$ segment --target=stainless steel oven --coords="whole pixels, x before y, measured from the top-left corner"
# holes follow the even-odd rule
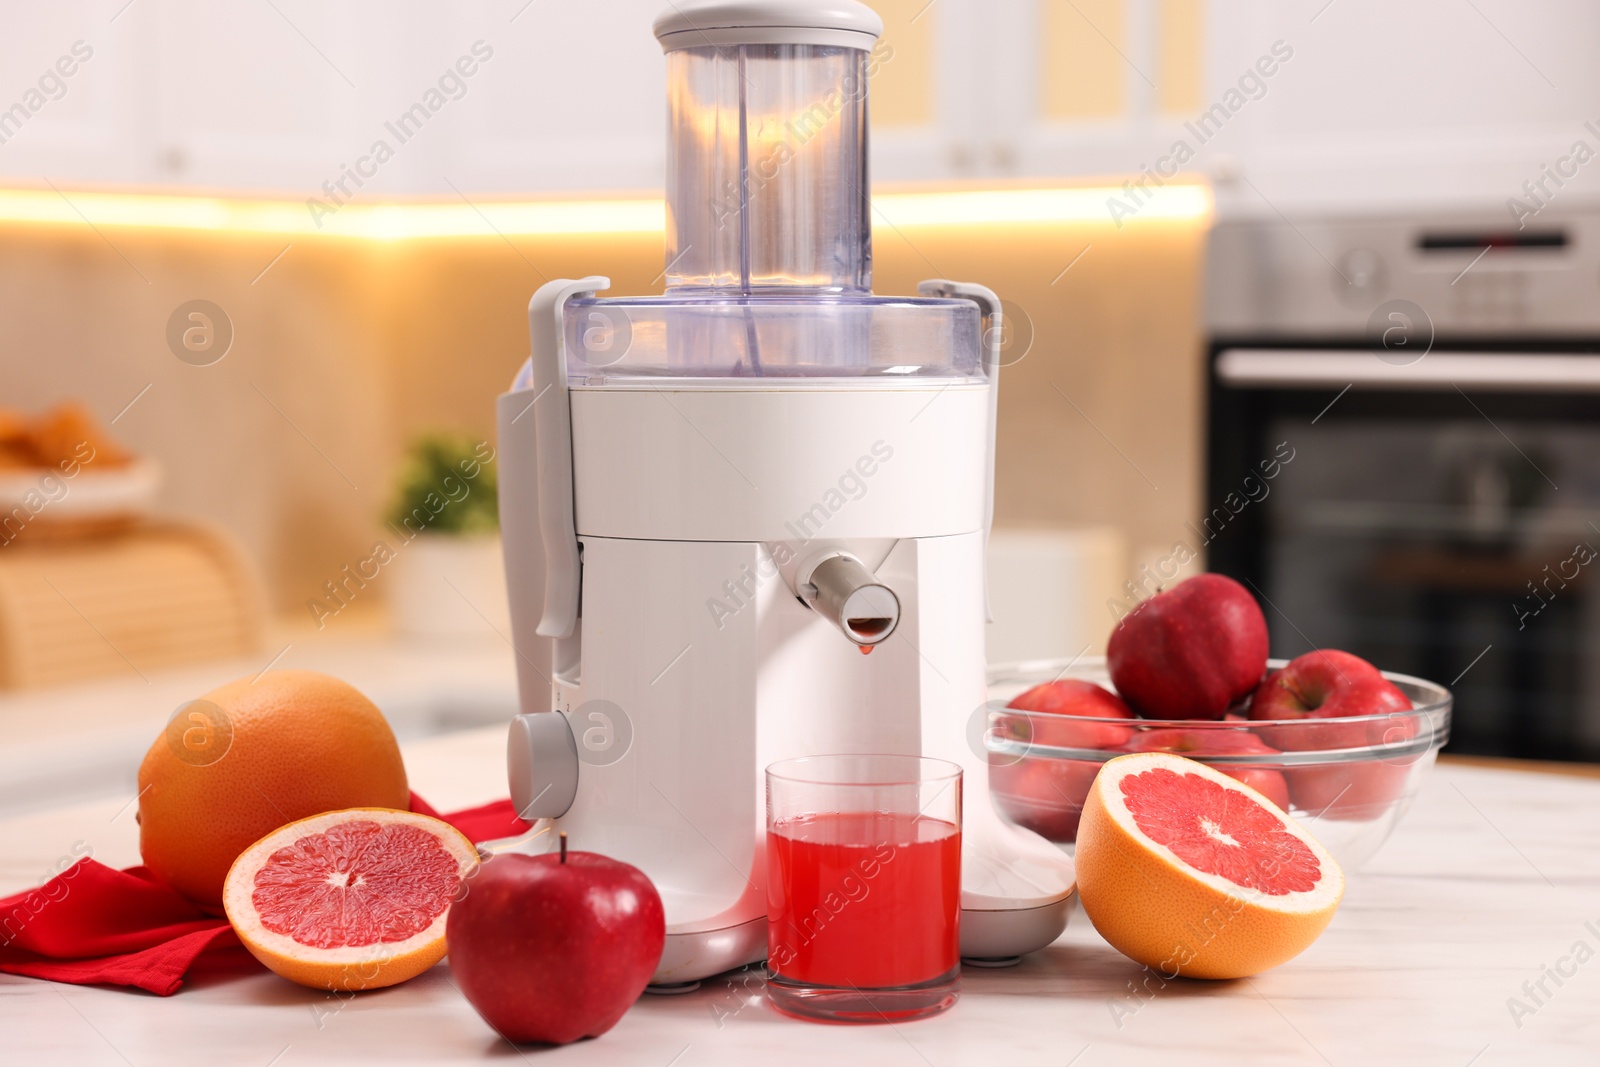
[[[1425,217],[1239,220],[1218,225],[1209,252],[1207,306],[1210,366],[1206,515],[1194,531],[1205,541],[1210,567],[1251,584],[1268,608],[1274,655],[1292,656],[1315,647],[1340,647],[1389,668],[1451,684],[1457,694],[1451,751],[1532,758],[1600,760],[1600,214],[1543,215],[1518,229],[1504,210]]]

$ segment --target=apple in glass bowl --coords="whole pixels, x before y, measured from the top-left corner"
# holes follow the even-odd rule
[[[1125,702],[1100,684],[1081,678],[1056,678],[1036,684],[1012,698],[992,726],[1013,742],[1035,752],[1084,750],[1113,753],[1127,743],[1135,732],[1135,713]],[[1100,759],[1032,759],[990,752],[990,787],[997,807],[1011,820],[1054,841],[1075,839],[1079,815],[1100,764]]]
[[[1291,727],[1261,727],[1264,738],[1282,748],[1295,751],[1362,752],[1370,746],[1403,744],[1415,737],[1419,722],[1408,714],[1413,700],[1369,662],[1341,650],[1318,650],[1295,658],[1266,676],[1251,699],[1249,714],[1254,721],[1296,723]],[[1409,761],[1398,756],[1390,761],[1358,759],[1294,768],[1287,773],[1294,804],[1325,819],[1359,820],[1379,815],[1403,793],[1409,776]]]
[[[1082,805],[1101,764],[1126,751],[1161,749],[1179,752],[1247,782],[1283,807],[1284,793],[1276,790],[1281,776],[1290,814],[1304,821],[1347,870],[1357,867],[1381,845],[1403,814],[1448,736],[1452,699],[1448,690],[1429,681],[1373,669],[1379,679],[1399,692],[1407,706],[1339,719],[1310,714],[1260,719],[1247,718],[1248,703],[1219,719],[1123,718],[1104,712],[1113,705],[1096,696],[1091,717],[1007,705],[990,712],[986,742],[992,799],[1002,816],[1070,849],[1075,841]],[[1093,684],[1117,698],[1105,660],[1084,658],[992,666],[988,675],[991,705],[1011,704],[1043,683],[1074,680]],[[1266,664],[1268,681],[1290,664],[1274,659]]]

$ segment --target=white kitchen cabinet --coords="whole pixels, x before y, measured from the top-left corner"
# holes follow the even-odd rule
[[[1600,138],[1584,128],[1588,102],[1600,98],[1600,67],[1590,62],[1584,44],[1600,37],[1600,7],[1577,0],[1543,0],[1534,19],[1512,0],[1421,0],[1403,5],[1367,0],[876,0],[893,53],[873,79],[873,176],[878,181],[1127,175],[1158,164],[1181,142],[1191,151],[1183,169],[1216,177],[1225,210],[1509,197],[1584,137],[1600,150]],[[660,188],[664,171],[663,60],[649,27],[665,0],[463,0],[457,3],[289,0],[67,0],[14,15],[0,44],[0,182],[131,183],[267,191],[294,197],[385,197],[411,194],[482,195]],[[49,72],[80,40],[92,53],[59,88]],[[424,116],[405,132],[391,127],[406,114]],[[1600,181],[1582,173],[1575,190]]]
[[[25,15],[12,10],[0,47],[0,177],[43,185],[43,181],[149,181],[154,165],[145,147],[154,139],[156,116],[153,101],[154,68],[138,60],[154,38],[125,13],[115,23],[110,20],[116,9],[94,0],[64,0],[47,5],[29,5]]]
[[[93,51],[66,82],[66,94],[0,129],[0,180],[30,184],[134,183],[326,197],[325,181],[359,197],[429,193],[649,187],[661,185],[663,63],[649,29],[660,0],[613,0],[591,5],[549,0],[442,4],[361,0],[333,5],[307,0],[258,0],[221,4],[185,0],[107,0],[30,7],[0,40],[0,66],[9,76],[0,91],[16,100],[78,40]],[[370,160],[380,141],[390,150],[381,165]]]
[[[1108,176],[1136,171],[1141,163],[1154,162],[1169,145],[1198,100],[1203,46],[1202,0],[1003,0],[983,7],[971,34],[981,49],[988,135],[980,141],[980,172],[998,176]]]
[[[0,149],[0,181],[135,184],[268,192],[296,197],[484,194],[660,188],[664,163],[664,61],[649,28],[664,0],[469,0],[459,3],[281,0],[219,4],[193,0],[85,0],[29,10],[0,44],[5,71],[44,71],[78,39],[94,49],[61,98],[37,110]],[[888,181],[980,175],[1013,168],[1015,153],[996,141],[996,106],[992,23],[1015,12],[994,12],[979,0],[880,0],[895,52],[874,81],[874,172]],[[393,124],[427,98],[477,44],[473,75],[456,80],[421,128],[398,136]],[[381,141],[389,150],[381,165],[371,159]]]
[[[510,4],[481,2],[454,5],[447,34],[453,39],[485,39],[496,52],[484,66],[467,104],[445,130],[437,175],[417,174],[418,188],[450,193],[445,177],[462,189],[504,193],[527,190],[660,189],[665,177],[665,62],[650,25],[665,5],[659,0],[608,0],[584,4],[535,0],[510,21],[527,0]]]
[[[361,128],[363,105],[372,100],[389,65],[383,24],[367,25],[354,5],[318,5],[312,0],[218,4],[195,0],[161,0],[144,11],[132,7],[122,19],[142,25],[153,39],[154,97],[145,101],[155,115],[156,140],[146,147],[159,180],[236,188],[316,189],[328,176],[337,177],[339,157],[357,146],[352,141]]]
[[[1223,172],[1242,176],[1218,187],[1223,210],[1265,214],[1347,207],[1393,209],[1503,203],[1583,139],[1596,151],[1600,140],[1584,123],[1600,117],[1600,67],[1593,62],[1593,42],[1600,38],[1600,6],[1586,0],[1407,0],[1341,0],[1286,4],[1278,0],[1210,0],[1208,106],[1273,40],[1285,40],[1295,51],[1264,97],[1243,109],[1210,148],[1230,158]],[[1558,192],[1569,201],[1599,188],[1596,174],[1582,173]]]
[[[1030,0],[995,0],[992,18],[969,32],[983,50],[996,148],[986,153],[990,172],[1032,175],[1135,175],[1182,154],[1185,171],[1215,179],[1220,210],[1230,215],[1502,205],[1585,141],[1590,157],[1600,155],[1600,67],[1592,62],[1592,42],[1600,37],[1600,6],[1583,0],[1412,0]],[[1545,185],[1567,203],[1600,195],[1600,165]]]
[[[7,72],[44,72],[79,39],[93,50],[60,99],[45,102],[0,149],[0,179],[23,182],[152,184],[341,199],[415,194],[480,195],[660,187],[664,161],[664,62],[649,27],[664,0],[469,0],[459,3],[281,0],[221,4],[192,0],[84,1],[30,9],[0,46]],[[1050,0],[878,0],[892,52],[874,78],[873,176],[885,181],[1116,171],[1138,156],[1127,145],[1145,133],[1146,102],[1134,107],[1135,117],[1062,123],[1041,116],[1039,86],[1050,65],[1040,48]],[[1200,0],[1074,0],[1069,9],[1128,5],[1134,32],[1154,15],[1156,4]],[[426,117],[403,131],[394,125],[408,113]]]

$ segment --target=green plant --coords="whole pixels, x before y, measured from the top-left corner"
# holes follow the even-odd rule
[[[493,532],[498,528],[498,505],[494,449],[485,441],[475,441],[465,434],[436,432],[423,435],[413,442],[398,478],[396,497],[388,516],[390,524],[409,538],[423,532],[468,535]]]

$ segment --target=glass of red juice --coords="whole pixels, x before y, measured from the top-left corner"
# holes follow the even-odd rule
[[[934,1014],[951,1006],[958,997],[962,771],[957,764],[922,757],[871,754],[814,756],[777,762],[767,769],[768,993],[775,1007],[791,1015],[840,1022],[896,1021]]]

